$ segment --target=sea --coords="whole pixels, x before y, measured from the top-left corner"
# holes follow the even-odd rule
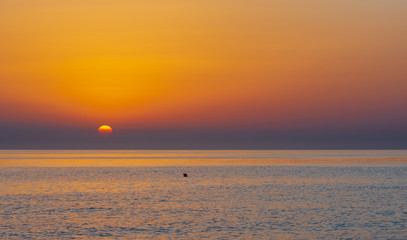
[[[292,150],[288,151],[188,150],[38,150],[0,150],[0,239],[407,239],[407,150]]]

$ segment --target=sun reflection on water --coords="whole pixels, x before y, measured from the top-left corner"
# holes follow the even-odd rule
[[[149,239],[153,238],[176,239],[224,238],[229,239],[264,239],[357,238],[370,239],[407,238],[405,227],[407,223],[407,164],[347,164],[343,164],[255,165],[239,164],[189,165],[119,166],[63,167],[58,166],[36,167],[0,167],[0,239],[32,238],[37,239],[60,239],[64,238],[95,239]],[[188,172],[189,178],[182,177],[182,172]],[[198,160],[201,154],[193,153]]]

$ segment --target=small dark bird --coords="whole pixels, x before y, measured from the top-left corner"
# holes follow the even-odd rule
[[[184,178],[185,177],[188,177],[188,174],[187,173],[183,173]]]

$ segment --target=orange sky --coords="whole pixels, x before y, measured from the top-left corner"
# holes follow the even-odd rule
[[[291,0],[266,1],[262,0],[187,1],[81,0],[64,1],[44,0],[0,0],[0,123],[65,126],[96,126],[107,124],[118,128],[236,128],[299,129],[314,126],[343,128],[362,126],[370,127],[392,125],[403,126],[406,121],[407,81],[407,0],[344,1],[340,0]]]

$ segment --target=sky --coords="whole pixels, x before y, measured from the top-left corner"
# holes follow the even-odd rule
[[[0,0],[0,148],[72,148],[235,149],[407,148],[407,0],[250,0],[165,1],[161,0],[75,0],[65,1],[43,0]],[[111,126],[114,133],[108,138],[99,138],[97,128],[104,124]]]

